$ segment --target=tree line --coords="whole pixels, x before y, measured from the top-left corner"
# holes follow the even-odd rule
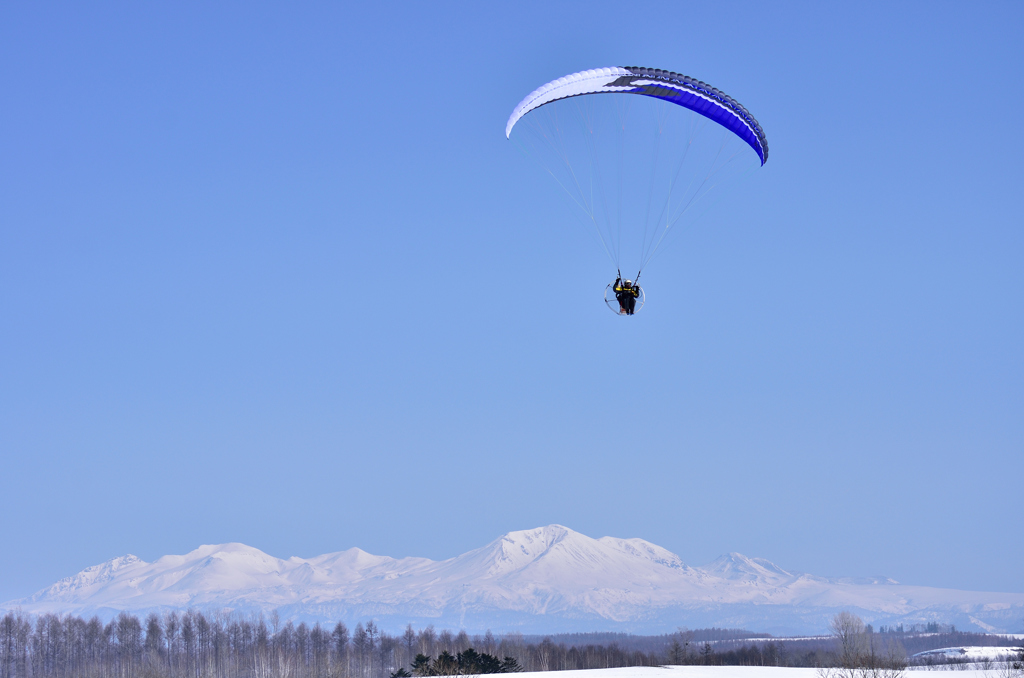
[[[0,618],[0,678],[399,678],[666,665],[722,665],[818,667],[824,678],[899,678],[908,662],[903,647],[927,642],[925,649],[959,645],[980,645],[1008,639],[959,632],[915,634],[899,629],[875,630],[847,612],[835,617],[830,637],[784,640],[734,629],[681,629],[675,634],[656,636],[598,633],[540,637],[517,634],[470,636],[466,632],[436,631],[431,625],[418,631],[408,625],[403,634],[389,635],[372,620],[349,629],[343,622],[330,626],[283,621],[275,615],[251,617],[191,610],[139,618],[125,612],[106,623],[99,619],[48,614],[35,617],[13,611]]]
[[[416,631],[409,624],[402,635],[389,635],[372,620],[350,629],[340,622],[331,627],[280,620],[275,614],[248,618],[190,610],[183,613],[151,614],[142,619],[124,611],[105,624],[99,617],[46,614],[35,617],[14,611],[0,618],[0,678],[401,678],[413,671],[419,676],[473,674],[658,665],[663,659],[647,652],[622,650],[616,645],[565,646],[549,639],[528,643],[521,634],[469,636],[466,632],[436,631],[432,626]]]

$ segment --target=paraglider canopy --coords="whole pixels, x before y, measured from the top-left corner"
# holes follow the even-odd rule
[[[515,108],[506,125],[506,137],[509,138],[516,123],[529,112],[551,102],[577,96],[605,93],[622,93],[643,95],[671,102],[693,111],[721,125],[745,141],[758,155],[763,166],[768,156],[768,146],[763,130],[747,109],[723,92],[703,82],[675,72],[639,67],[609,67],[573,73],[546,84],[531,93]]]

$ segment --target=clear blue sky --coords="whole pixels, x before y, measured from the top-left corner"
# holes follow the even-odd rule
[[[3,3],[0,22],[0,601],[28,594],[82,568],[130,551],[147,560],[210,543],[240,541],[285,558],[359,547],[389,556],[451,557],[510,531],[557,522],[592,536],[644,537],[698,566],[729,550],[769,558],[783,567],[823,575],[887,575],[909,584],[1024,592],[1021,477],[1024,472],[1024,137],[1017,130],[1024,107],[1024,3],[571,3],[306,3]],[[613,64],[672,69],[706,80],[742,101],[765,126],[772,156],[714,220],[688,232],[644,274],[649,305],[630,322],[615,317],[600,302],[609,266],[543,174],[502,134],[509,112],[533,87],[570,72]],[[438,302],[437,287],[459,299],[452,309]]]

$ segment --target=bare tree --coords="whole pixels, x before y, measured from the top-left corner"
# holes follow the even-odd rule
[[[820,667],[818,673],[821,678],[899,678],[907,668],[906,654],[899,642],[891,641],[884,647],[880,647],[872,628],[864,624],[860,617],[844,610],[830,620],[829,630],[837,646],[829,666]]]
[[[492,654],[495,652],[496,646],[495,638],[490,629],[487,629],[482,641],[482,645],[485,653]]]
[[[1003,657],[1004,661],[998,662],[998,674],[999,678],[1024,678],[1024,647],[1016,649],[1015,655]]]
[[[864,649],[864,639],[865,629],[863,621],[857,616],[847,611],[843,611],[834,616],[829,625],[830,632],[837,643],[838,667],[848,671],[853,670],[860,666]],[[853,673],[848,674],[852,678]]]
[[[403,639],[408,659],[414,656],[414,650],[416,649],[417,637],[416,633],[413,628],[411,622],[406,628],[403,635]]]
[[[418,637],[419,649],[419,653],[428,656],[432,656],[436,651],[437,636],[433,625],[428,625],[426,628],[419,632]]]
[[[338,621],[332,633],[336,656],[337,668],[335,675],[342,675],[346,676],[350,674],[348,645],[349,643],[349,633],[345,624]]]
[[[442,651],[450,653],[456,651],[454,645],[454,636],[450,630],[444,629],[438,634],[437,641],[438,648]]]
[[[367,661],[367,655],[371,648],[368,647],[368,639],[366,630],[362,623],[357,623],[352,635],[352,644],[357,664],[356,669],[357,676],[365,676],[365,668]]]

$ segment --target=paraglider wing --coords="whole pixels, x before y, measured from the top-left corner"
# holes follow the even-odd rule
[[[527,113],[548,103],[575,96],[603,93],[632,93],[657,98],[685,107],[723,126],[747,143],[757,153],[763,166],[768,156],[767,142],[762,128],[748,111],[734,99],[707,84],[684,75],[665,70],[636,67],[611,67],[583,71],[565,76],[542,86],[526,97],[514,110],[506,125],[506,136],[509,137],[514,126]]]

